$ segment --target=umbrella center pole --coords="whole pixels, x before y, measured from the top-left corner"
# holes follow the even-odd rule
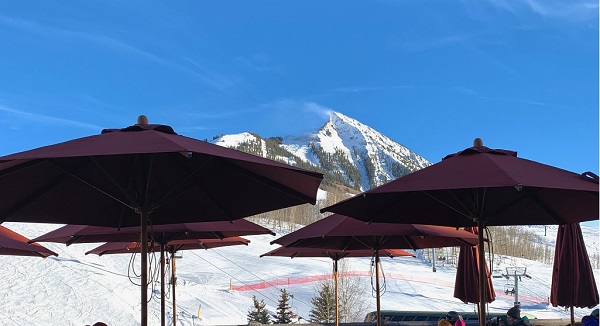
[[[379,273],[380,273],[379,269],[380,259],[379,255],[379,251],[377,248],[375,251],[375,263],[376,285],[376,298],[377,320],[377,326],[382,326],[381,314],[380,297],[380,290]]]
[[[334,261],[334,267],[333,265],[334,271],[333,270],[334,276],[335,296],[335,312],[336,316],[335,323],[336,326],[339,326],[339,302],[338,295],[339,297],[338,286],[338,261],[336,258]]]
[[[165,294],[165,244],[161,242],[160,247],[160,258],[161,272],[160,270],[161,276],[160,274],[161,280],[161,326],[165,326],[166,324],[166,317]]]
[[[149,210],[142,209],[140,213],[141,223],[141,290],[141,326],[147,326],[147,313],[148,295],[147,291],[148,287],[148,235],[147,231],[149,214]]]
[[[176,270],[175,255],[175,251],[174,249],[171,253],[172,274],[171,278],[172,288],[173,311],[173,326],[176,326],[176,322],[177,316],[176,311],[176,301],[175,297],[176,291],[175,287],[176,285],[176,276],[175,268]]]
[[[484,221],[480,217],[477,221],[478,225],[478,248],[479,246],[478,255],[479,288],[479,297],[480,299],[478,316],[479,314],[479,326],[486,326],[486,313],[485,309],[486,299],[486,284],[487,278],[485,264],[485,258],[483,232],[485,225]]]

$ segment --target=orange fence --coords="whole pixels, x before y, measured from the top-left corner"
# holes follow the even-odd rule
[[[303,284],[333,279],[331,274],[324,274],[320,275],[306,276],[304,277],[280,278],[257,283],[237,286],[230,283],[230,290],[239,291],[263,290],[271,287],[286,286],[298,284]],[[454,282],[435,278],[431,278],[412,275],[404,275],[397,273],[385,273],[385,278],[388,279],[422,283],[453,288],[454,286]],[[371,277],[371,273],[368,271],[356,271],[352,272],[340,273],[340,277]],[[546,298],[541,298],[519,295],[519,301],[539,303],[546,302]],[[506,294],[505,295],[504,291],[495,289],[496,297],[501,297],[506,298],[511,296]]]

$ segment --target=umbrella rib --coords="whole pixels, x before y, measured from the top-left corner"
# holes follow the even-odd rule
[[[425,194],[438,202],[454,211],[463,216],[469,219],[472,219],[472,216],[468,215],[461,211],[457,209],[453,206],[439,199],[433,195],[426,191],[421,191]],[[455,195],[451,192],[449,192],[454,199],[461,205],[463,209],[468,210],[462,203],[462,202],[457,199]]]
[[[63,167],[57,164],[53,161],[49,161],[54,165],[65,173],[76,179],[108,197],[132,209],[136,208],[131,205],[127,204],[121,200],[110,194],[101,189],[87,181],[76,175],[72,172],[67,170]],[[99,164],[94,158],[90,156],[90,160],[99,168],[104,175],[106,177],[133,203],[135,202],[114,180]]]

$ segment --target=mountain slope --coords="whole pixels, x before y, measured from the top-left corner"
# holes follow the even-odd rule
[[[360,191],[365,191],[427,166],[431,164],[426,159],[402,145],[354,119],[334,111],[325,125],[315,132],[300,136],[277,137],[265,139],[256,134],[248,133],[215,137],[212,142],[218,144],[301,167],[321,172],[325,174],[324,186],[335,186],[342,185]]]

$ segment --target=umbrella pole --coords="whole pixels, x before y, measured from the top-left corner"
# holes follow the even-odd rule
[[[338,261],[336,258],[334,261],[334,276],[335,296],[335,311],[336,315],[335,324],[337,326],[339,326],[339,301],[338,297],[339,293],[338,292]]]
[[[380,314],[381,309],[380,304],[380,294],[379,273],[379,251],[377,248],[375,251],[375,262],[376,284],[376,297],[377,319],[377,326],[382,326],[381,313]]]
[[[161,250],[160,254],[161,274],[161,326],[165,326],[166,324],[166,317],[165,296],[165,247],[164,243],[160,243],[160,250]]]
[[[574,307],[572,306],[570,306],[570,314],[571,322],[571,326],[574,326],[575,325],[574,316]]]
[[[480,298],[479,307],[479,326],[486,326],[486,314],[485,310],[486,296],[486,282],[487,278],[485,264],[484,241],[483,236],[484,222],[480,217],[477,222],[478,222],[478,243],[479,251],[478,249],[479,261],[478,265],[479,273],[479,300]]]
[[[172,289],[173,309],[173,326],[177,325],[176,324],[176,304],[175,295],[176,291],[175,287],[176,283],[175,272],[176,265],[175,260],[175,251],[173,250],[171,254],[172,272],[171,280],[172,282]]]
[[[142,209],[141,214],[141,326],[147,326],[147,313],[148,293],[147,295],[148,281],[147,269],[148,263],[147,257],[148,251],[148,242],[147,225],[147,221],[149,217],[149,213],[146,209]]]

